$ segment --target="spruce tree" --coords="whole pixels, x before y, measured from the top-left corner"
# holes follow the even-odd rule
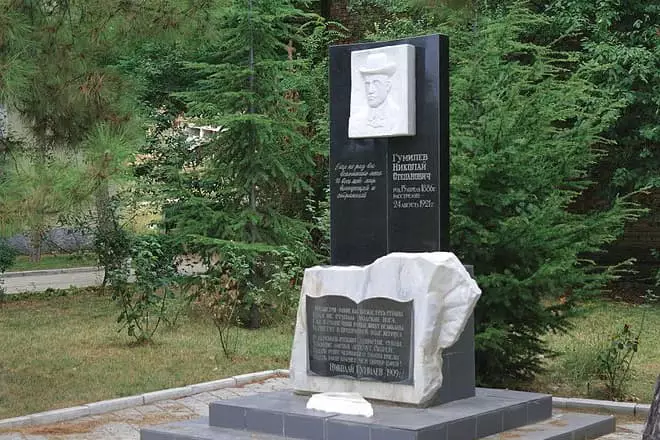
[[[184,205],[204,205],[205,209],[217,213],[215,224],[203,226],[203,230],[216,238],[254,243],[291,243],[293,237],[301,238],[306,231],[297,213],[284,213],[286,200],[294,193],[307,191],[306,177],[313,172],[313,152],[304,131],[307,125],[305,107],[296,90],[304,63],[288,54],[287,45],[299,46],[301,27],[315,17],[296,8],[290,0],[235,0],[228,6],[216,10],[211,22],[216,24],[215,37],[218,42],[217,52],[207,62],[191,64],[194,73],[202,76],[194,90],[179,94],[190,104],[186,116],[195,118],[198,122],[222,128],[216,137],[202,148],[204,171],[200,173],[200,185],[205,188],[205,196],[181,202],[177,208],[181,213],[187,209]],[[172,208],[171,219],[176,216]]]
[[[609,89],[597,87],[585,72],[568,70],[576,60],[570,54],[528,41],[528,31],[547,25],[542,16],[533,13],[522,4],[493,11],[455,11],[438,7],[426,10],[423,16],[412,13],[381,29],[376,37],[386,39],[433,31],[448,34],[450,38],[451,247],[463,262],[475,265],[476,278],[483,291],[476,309],[476,355],[478,382],[484,385],[507,385],[532,377],[543,368],[543,355],[548,355],[543,337],[548,332],[568,330],[569,318],[583,300],[600,294],[606,283],[617,276],[617,267],[599,266],[587,256],[599,253],[622,232],[625,222],[637,217],[639,212],[626,198],[618,198],[602,210],[578,214],[568,208],[591,184],[587,174],[603,158],[601,133],[619,116],[618,98]]]

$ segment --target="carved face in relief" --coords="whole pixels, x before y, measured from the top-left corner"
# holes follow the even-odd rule
[[[368,55],[365,65],[360,68],[360,72],[362,76],[365,86],[368,105],[373,108],[381,106],[385,101],[391,89],[391,83],[390,79],[396,70],[396,65],[390,61],[385,53],[373,53]]]
[[[350,107],[348,130],[349,138],[362,138],[408,136],[415,135],[415,48],[407,43],[362,50],[355,50],[350,53],[351,58]]]
[[[391,82],[388,75],[381,74],[376,74],[372,75],[363,75],[364,80],[368,105],[373,108],[378,107],[383,104],[391,89]]]

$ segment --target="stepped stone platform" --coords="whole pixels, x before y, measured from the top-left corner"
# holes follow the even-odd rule
[[[281,391],[215,402],[209,405],[209,417],[194,421],[180,422],[142,429],[140,440],[218,440],[233,439],[278,440],[286,438],[310,440],[472,440],[501,434],[495,438],[544,440],[577,440],[594,438],[615,431],[614,417],[585,414],[565,414],[552,418],[552,399],[550,395],[503,390],[476,388],[476,396],[428,408],[417,408],[386,403],[374,402],[374,418],[341,415],[305,409],[308,397],[294,394],[290,391]]]

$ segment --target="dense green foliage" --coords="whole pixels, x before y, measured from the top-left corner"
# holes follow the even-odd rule
[[[262,319],[270,320],[274,312],[289,314],[303,268],[325,258],[327,231],[315,225],[328,211],[324,198],[327,144],[325,47],[335,33],[328,32],[318,16],[303,11],[286,2],[276,1],[246,2],[236,1],[225,7],[209,10],[211,20],[204,24],[202,34],[215,43],[205,43],[192,53],[168,52],[167,45],[146,45],[137,55],[121,60],[122,68],[143,80],[142,98],[153,108],[164,106],[156,113],[148,141],[141,151],[144,159],[136,164],[135,171],[139,185],[134,196],[158,207],[164,216],[161,225],[168,234],[177,238],[186,250],[202,256],[215,274],[235,280],[240,291],[241,308],[235,317],[244,325],[257,326]],[[202,139],[191,138],[185,127],[190,124],[219,128],[215,134]],[[217,299],[205,302],[214,306],[213,316],[223,309]],[[168,61],[153,68],[144,68],[163,58]],[[187,114],[183,121],[178,115],[184,108]],[[163,94],[163,83],[170,93]]]
[[[484,384],[499,385],[530,378],[542,368],[545,347],[542,337],[549,331],[564,331],[568,325],[567,319],[578,301],[599,293],[604,284],[616,275],[615,268],[601,267],[583,256],[594,253],[621,234],[625,220],[634,218],[637,212],[626,199],[615,199],[610,207],[601,211],[579,214],[570,212],[567,208],[589,186],[588,173],[602,156],[595,147],[605,141],[601,134],[619,117],[620,100],[612,90],[597,86],[581,67],[571,71],[565,67],[578,61],[571,54],[546,45],[529,41],[527,30],[547,25],[544,18],[520,6],[495,11],[484,10],[477,16],[447,9],[429,10],[421,17],[412,12],[376,30],[375,38],[393,38],[417,33],[421,29],[449,34],[451,43],[451,173],[451,231],[452,249],[462,260],[475,266],[478,281],[483,291],[476,313],[476,355],[479,381]]]
[[[608,155],[601,164],[602,176],[598,179],[607,191],[603,195],[611,198],[614,194],[648,186],[660,186],[660,128],[658,124],[660,116],[660,40],[658,24],[660,20],[660,4],[643,0],[594,2],[585,0],[568,0],[549,4],[544,12],[553,22],[551,37],[564,36],[558,44],[562,47],[576,53],[581,61],[591,67],[591,80],[601,87],[613,90],[620,99],[623,106],[619,117],[604,130],[607,137],[617,142],[608,149]]]
[[[14,261],[16,256],[14,251],[10,248],[4,240],[0,240],[0,274],[4,272],[11,267]]]
[[[298,99],[296,85],[305,67],[296,60],[288,60],[283,42],[289,39],[296,43],[300,35],[298,21],[312,19],[286,1],[259,1],[249,5],[242,1],[236,1],[212,18],[217,25],[218,46],[212,60],[190,66],[202,76],[195,89],[179,94],[189,103],[188,116],[196,116],[205,124],[222,128],[212,141],[203,146],[203,169],[198,176],[203,180],[204,196],[180,202],[184,211],[188,202],[194,204],[194,209],[210,211],[222,217],[215,222],[203,221],[206,235],[210,226],[216,229],[215,237],[231,240],[271,243],[291,242],[290,234],[302,236],[306,229],[296,225],[296,213],[287,213],[287,203],[295,194],[308,189],[305,178],[313,173],[313,152],[305,135],[306,122],[304,102]]]
[[[226,354],[232,351],[226,330],[234,323],[254,326],[294,311],[302,268],[328,258],[327,150],[327,45],[338,38],[314,12],[314,3],[287,0],[77,1],[47,3],[0,0],[0,102],[21,119],[25,130],[1,141],[0,225],[31,229],[36,240],[59,217],[94,207],[79,223],[95,228],[95,247],[122,312],[119,319],[139,341],[151,338],[172,298],[198,298],[218,328]],[[451,45],[451,247],[464,262],[474,265],[484,293],[476,310],[478,376],[482,384],[494,385],[530,378],[542,367],[546,332],[565,330],[577,302],[597,294],[621,267],[603,267],[591,259],[621,234],[625,222],[641,214],[622,193],[657,184],[659,80],[658,5],[640,0],[630,2],[577,0],[516,2],[353,0],[350,11],[365,18],[361,29],[350,29],[355,36],[384,39],[438,32],[449,34]],[[129,210],[154,211],[154,235],[137,237],[127,232]],[[180,255],[201,257],[212,280],[192,276],[183,284],[175,269]],[[597,210],[574,211],[576,201],[596,187],[603,196]],[[214,127],[215,134],[203,139],[191,137],[188,124]],[[137,282],[130,287],[128,262],[132,259]]]
[[[102,189],[107,189],[109,180],[120,175],[140,133],[136,123],[131,81],[112,68],[111,61],[123,50],[128,50],[137,37],[136,28],[148,33],[159,26],[158,22],[147,23],[161,14],[145,6],[139,7],[131,2],[109,1],[26,2],[11,0],[1,0],[0,7],[0,63],[4,74],[0,75],[0,99],[14,119],[8,142],[3,142],[7,161],[2,163],[4,183],[0,189],[0,224],[4,230],[29,232],[38,257],[39,240],[43,232],[55,224],[59,216],[86,205]]]

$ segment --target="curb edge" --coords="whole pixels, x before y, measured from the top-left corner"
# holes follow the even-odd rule
[[[5,272],[2,276],[4,278],[12,278],[32,276],[53,275],[69,273],[85,273],[94,272],[102,270],[94,266],[86,266],[82,267],[67,268],[53,269],[44,269],[24,271]]]
[[[276,377],[288,376],[288,370],[278,369],[244,374],[222,379],[180,387],[144,393],[136,395],[94,402],[78,406],[52,410],[6,419],[0,421],[0,432],[5,430],[30,426],[64,422],[91,415],[97,415],[128,408],[141,406],[164,400],[184,398],[199,393],[244,385]]]
[[[289,369],[275,369],[256,372],[233,376],[227,378],[180,387],[149,392],[131,396],[94,402],[78,406],[47,411],[8,419],[0,420],[0,431],[30,426],[64,422],[90,415],[97,415],[132,407],[142,406],[164,400],[184,398],[195,394],[250,384],[276,377],[289,377]],[[614,414],[640,416],[648,415],[650,408],[650,404],[644,404],[575,398],[552,397],[552,408],[567,409],[598,410],[608,411]]]
[[[614,414],[634,416],[647,416],[650,410],[650,404],[643,404],[631,402],[621,402],[602,400],[575,398],[555,397],[553,395],[552,402],[553,408],[564,409],[597,410],[601,410],[608,411]]]

